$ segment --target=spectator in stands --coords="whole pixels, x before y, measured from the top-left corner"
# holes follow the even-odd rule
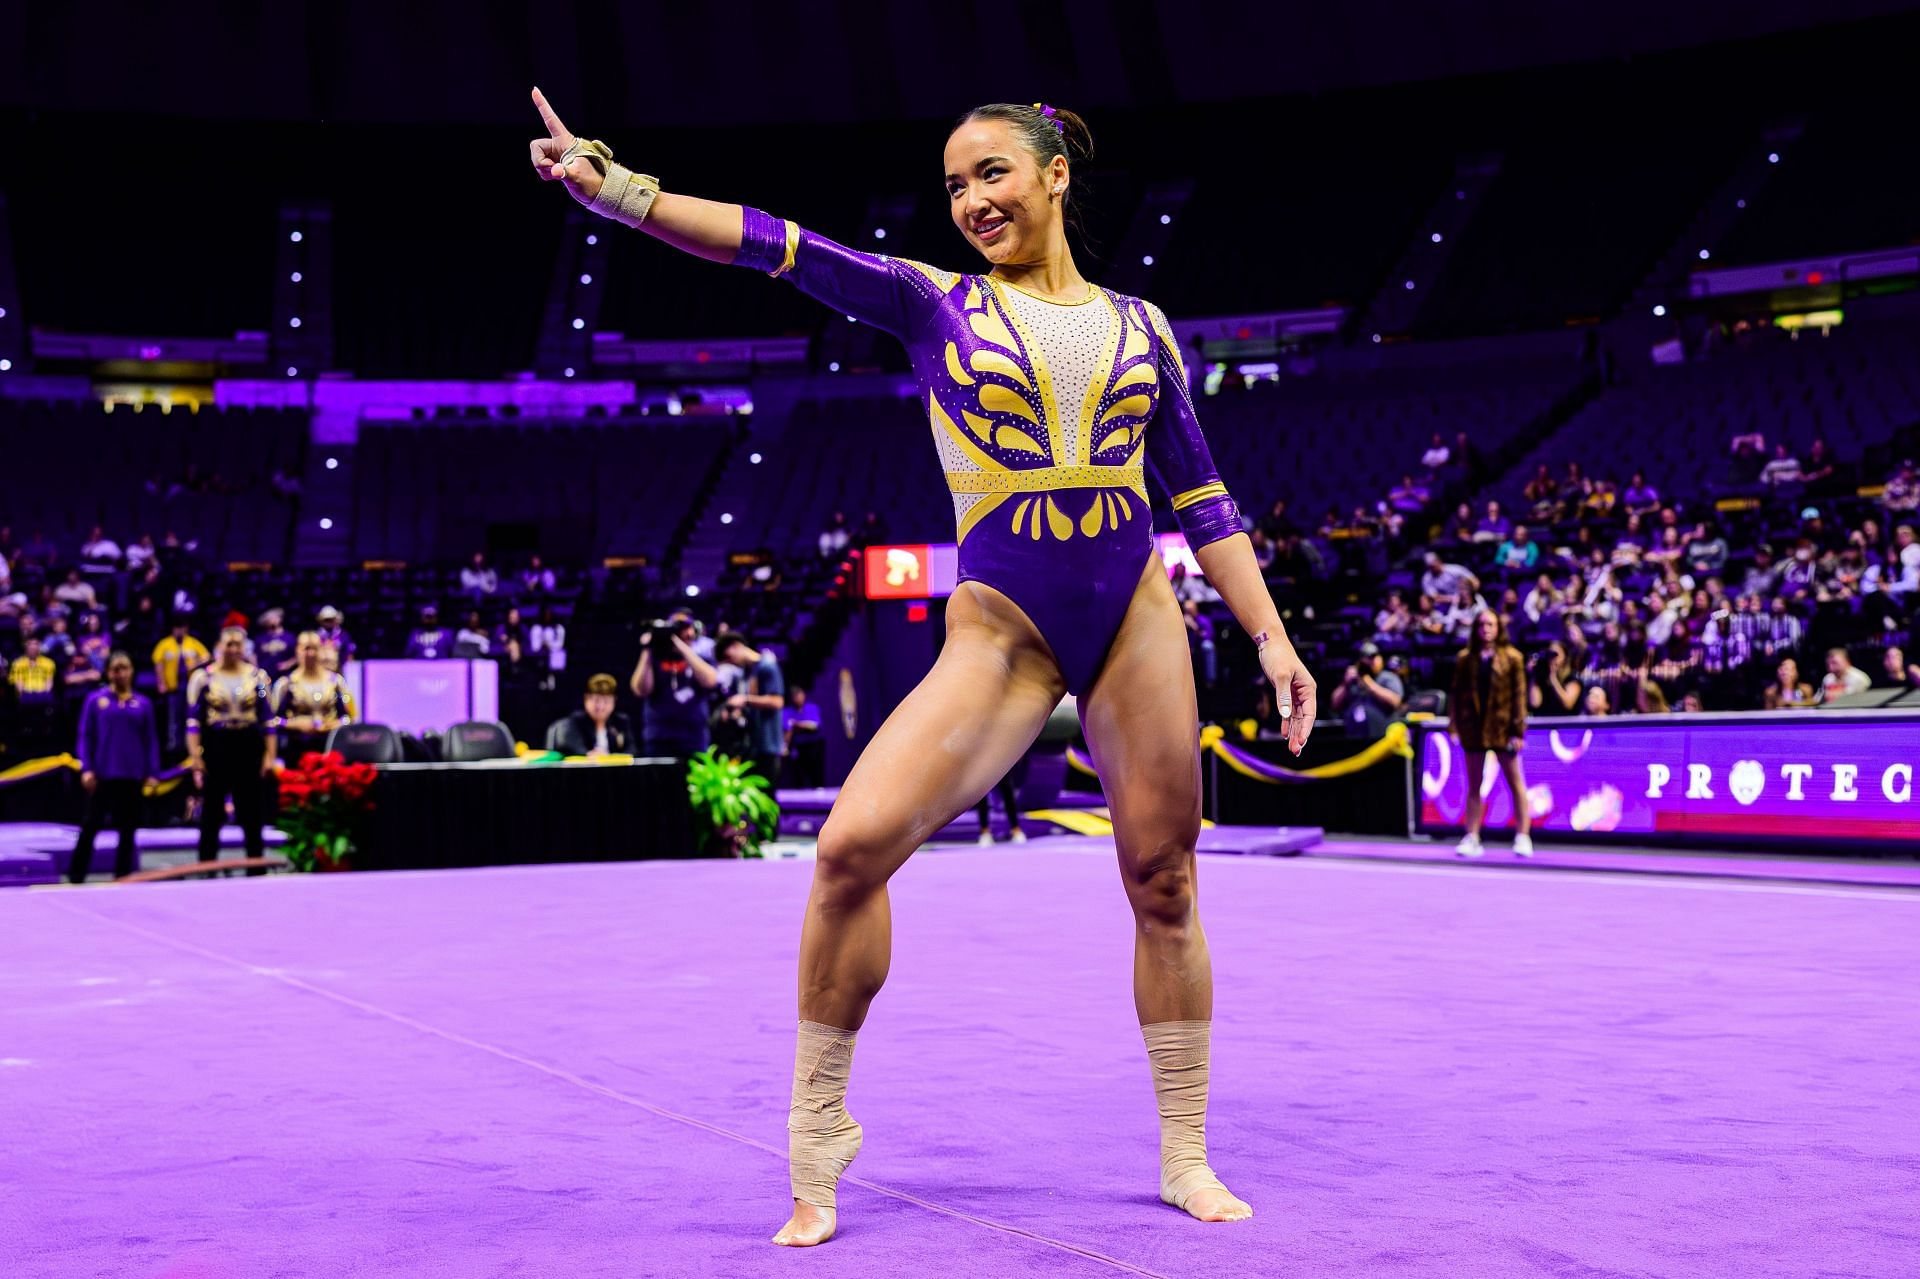
[[[76,648],[68,648],[66,661],[61,670],[61,680],[63,700],[68,708],[77,715],[87,695],[99,687],[104,677],[101,671]]]
[[[452,636],[439,622],[436,605],[428,604],[421,609],[419,624],[410,634],[404,656],[409,659],[426,660],[437,660],[451,656]]]
[[[1685,546],[1684,558],[1690,571],[1697,577],[1717,575],[1724,570],[1730,553],[1727,541],[1713,522],[1704,520],[1695,527]]]
[[[463,625],[454,637],[452,654],[455,658],[474,659],[487,657],[491,650],[491,637],[478,610],[469,610]]]
[[[1186,598],[1181,605],[1183,620],[1186,628],[1193,665],[1203,687],[1210,688],[1217,680],[1217,652],[1212,621],[1201,612],[1198,601]]]
[[[1538,627],[1548,624],[1553,616],[1560,612],[1564,604],[1563,596],[1556,586],[1550,573],[1542,572],[1537,577],[1532,587],[1521,602],[1521,611],[1530,623]]]
[[[79,568],[69,569],[65,578],[53,593],[55,598],[75,609],[98,609],[100,605],[93,585],[83,579]]]
[[[1912,459],[1903,459],[1885,483],[1881,500],[1882,505],[1889,513],[1910,514],[1920,510],[1920,474]]]
[[[1871,688],[1871,678],[1863,671],[1853,665],[1847,650],[1843,647],[1834,647],[1826,653],[1826,674],[1822,679],[1820,698],[1821,703],[1831,702],[1841,697],[1861,693]]]
[[[644,702],[643,738],[647,755],[686,757],[706,749],[710,740],[708,702],[719,681],[717,670],[694,649],[695,630],[692,616],[676,611],[662,628],[649,627],[640,638],[640,655],[629,683],[630,690]]]
[[[1643,472],[1635,471],[1620,498],[1621,505],[1628,514],[1649,515],[1659,510],[1663,502],[1657,489],[1647,482]]]
[[[1180,602],[1211,603],[1220,601],[1220,595],[1206,580],[1203,575],[1190,573],[1184,562],[1176,562],[1172,571],[1170,581],[1175,596]]]
[[[59,558],[57,547],[45,534],[43,530],[36,528],[14,557],[15,569],[29,568],[38,569],[41,579],[49,574]]]
[[[1909,663],[1901,646],[1894,645],[1886,649],[1883,658],[1883,670],[1887,683],[1892,686],[1907,688],[1920,688],[1920,664]]]
[[[1404,702],[1405,688],[1399,677],[1386,669],[1385,657],[1378,645],[1368,641],[1360,645],[1356,662],[1348,667],[1341,683],[1332,693],[1332,709],[1345,718],[1355,735],[1370,741],[1381,738]]]
[[[1429,491],[1427,487],[1416,482],[1412,474],[1407,473],[1402,475],[1398,484],[1389,490],[1387,502],[1392,509],[1405,513],[1416,512],[1423,508],[1429,498]]]
[[[1444,561],[1438,553],[1429,551],[1425,557],[1425,569],[1421,581],[1421,592],[1432,599],[1435,607],[1450,607],[1477,594],[1481,585],[1479,579],[1469,570],[1460,564]]]
[[[130,575],[143,575],[148,568],[159,563],[157,550],[151,533],[145,533],[135,542],[127,547],[125,557],[125,567]]]
[[[58,670],[55,663],[43,653],[40,635],[29,635],[23,642],[23,653],[10,663],[8,679],[16,703],[17,735],[25,758],[32,759],[51,754],[59,700]]]
[[[519,593],[528,597],[538,599],[554,594],[557,588],[557,579],[553,570],[545,566],[540,555],[534,554],[519,575]]]
[[[1472,540],[1477,543],[1486,542],[1499,542],[1511,536],[1513,524],[1502,512],[1501,505],[1496,499],[1486,502],[1485,513],[1475,524]]]
[[[1893,548],[1900,566],[1900,589],[1908,592],[1920,590],[1920,538],[1913,523],[1901,523],[1895,527]]]
[[[1455,850],[1462,857],[1479,857],[1483,852],[1480,835],[1484,814],[1483,778],[1487,754],[1493,753],[1510,789],[1517,827],[1513,847],[1519,857],[1533,854],[1530,836],[1531,814],[1520,756],[1524,747],[1529,700],[1526,688],[1526,662],[1519,649],[1510,643],[1499,615],[1489,612],[1475,618],[1470,644],[1456,655],[1448,712],[1452,731],[1466,758],[1466,834]]]
[[[1582,520],[1605,523],[1613,518],[1618,500],[1618,494],[1612,481],[1601,479],[1592,482],[1580,504],[1579,515]]]
[[[88,537],[80,549],[81,566],[87,576],[97,578],[110,577],[120,569],[123,553],[120,545],[106,536],[102,527],[97,525],[92,527]]]
[[[56,667],[64,669],[75,651],[75,645],[69,632],[67,616],[60,612],[53,612],[48,617],[45,629],[41,633],[43,654],[55,663]]]
[[[76,649],[88,658],[93,665],[104,673],[111,648],[111,640],[105,631],[104,615],[98,611],[89,611],[82,615],[80,633],[75,642]]]
[[[1263,528],[1257,527],[1250,532],[1249,539],[1255,555],[1256,563],[1264,573],[1273,567],[1276,560],[1276,548]]]
[[[822,558],[830,558],[843,552],[849,544],[851,535],[844,512],[836,510],[818,539],[819,552]]]
[[[1766,462],[1763,437],[1756,433],[1736,436],[1732,443],[1726,469],[1727,487],[1736,491],[1750,490],[1759,484],[1761,472]]]
[[[768,780],[770,789],[778,786],[783,759],[784,737],[782,714],[785,704],[785,681],[777,661],[770,650],[753,648],[741,634],[723,631],[715,640],[715,651],[722,661],[735,665],[746,673],[746,689],[726,699],[729,708],[747,712],[749,733],[748,759]]]
[[[1763,693],[1763,709],[1771,710],[1805,708],[1817,704],[1813,688],[1801,679],[1797,662],[1792,656],[1786,656],[1779,661],[1774,682]]]
[[[491,652],[497,656],[504,657],[510,645],[517,645],[524,654],[527,646],[528,634],[520,608],[515,606],[508,609],[502,621],[495,627],[492,635]]]
[[[1785,651],[1793,651],[1799,648],[1804,632],[1804,628],[1800,618],[1791,611],[1788,600],[1783,596],[1775,595],[1769,602],[1764,644],[1765,651],[1770,656]]]
[[[1533,570],[1539,561],[1539,546],[1531,540],[1529,529],[1524,525],[1515,525],[1510,536],[1499,544],[1495,556],[1496,566],[1504,571],[1515,572],[1524,572]]]
[[[137,835],[143,791],[154,787],[159,769],[158,728],[151,703],[133,690],[134,664],[126,652],[113,652],[106,663],[108,687],[95,692],[84,702],[74,750],[81,769],[81,783],[87,797],[85,813],[68,871],[69,882],[84,883],[89,874],[97,834],[108,821],[114,822],[118,837],[114,872],[117,879],[138,871]]]
[[[489,599],[498,592],[498,576],[496,571],[487,564],[484,552],[475,551],[468,565],[462,568],[459,575],[459,591],[463,596],[476,600]]]
[[[1447,619],[1431,596],[1421,593],[1412,611],[1411,628],[1415,639],[1437,640],[1443,638],[1448,632]]]
[[[1283,498],[1274,501],[1267,516],[1261,520],[1260,527],[1272,541],[1278,544],[1290,536],[1297,536],[1302,530],[1289,514],[1287,501]]]
[[[634,754],[637,741],[629,716],[616,710],[617,681],[611,674],[594,674],[587,682],[582,709],[576,710],[556,724],[550,735],[556,749],[565,755],[595,757]]]
[[[1457,506],[1455,511],[1444,526],[1441,541],[1448,544],[1465,545],[1473,541],[1473,532],[1476,521],[1470,503],[1463,501]]]
[[[806,688],[796,685],[789,689],[782,720],[786,743],[787,779],[792,786],[816,788],[824,785],[824,740],[820,707],[809,699]]]
[[[1816,591],[1818,571],[1815,545],[1804,537],[1796,542],[1792,556],[1782,567],[1778,577],[1776,589],[1789,599],[1809,599]]]
[[[1582,704],[1582,715],[1594,717],[1604,717],[1612,714],[1611,701],[1605,686],[1596,683],[1587,687]]]
[[[1554,479],[1547,464],[1543,462],[1538,465],[1534,475],[1523,488],[1523,497],[1528,505],[1528,517],[1537,522],[1550,524],[1559,521],[1563,510],[1560,497],[1558,481]]]
[[[1801,467],[1801,480],[1809,494],[1822,494],[1831,490],[1839,469],[1833,454],[1824,437],[1817,437],[1810,446],[1808,455]]]
[[[1775,446],[1773,456],[1762,469],[1759,478],[1760,484],[1779,491],[1783,486],[1798,485],[1802,478],[1801,464],[1786,441],[1780,441]]]
[[[1449,465],[1451,458],[1451,451],[1440,431],[1432,432],[1431,443],[1421,457],[1421,465],[1430,476]]]
[[[1579,712],[1582,686],[1576,675],[1565,646],[1558,641],[1552,641],[1529,661],[1528,710],[1548,715],[1571,715]]]
[[[1743,576],[1739,591],[1741,595],[1768,599],[1773,594],[1779,578],[1780,567],[1773,562],[1773,552],[1769,545],[1762,543],[1753,552],[1751,565]]]
[[[1467,489],[1477,489],[1483,484],[1485,477],[1483,454],[1470,442],[1467,432],[1461,431],[1456,434],[1451,450],[1450,464],[1461,476]]]
[[[294,662],[290,670],[273,684],[270,695],[278,734],[281,757],[298,765],[307,753],[324,751],[332,730],[355,721],[356,707],[344,676],[324,664],[325,644],[316,631],[301,632],[295,641]]]
[[[1413,614],[1401,589],[1389,590],[1384,606],[1375,613],[1373,638],[1377,641],[1399,639],[1403,640],[1409,637],[1414,624]]]
[[[193,672],[210,661],[211,656],[206,646],[189,633],[189,618],[177,612],[170,618],[170,633],[156,645],[151,654],[162,726],[162,750],[171,757],[185,747],[186,690]]]
[[[355,654],[357,646],[344,628],[342,612],[337,608],[330,605],[321,608],[316,615],[316,632],[321,642],[323,665],[344,675]]]
[[[259,633],[253,642],[253,659],[266,673],[270,680],[276,680],[293,668],[297,661],[295,637],[284,628],[284,611],[279,608],[268,608],[261,613],[259,619]]]

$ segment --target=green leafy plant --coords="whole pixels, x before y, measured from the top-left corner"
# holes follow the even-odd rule
[[[705,829],[704,841],[709,853],[735,857],[762,857],[762,845],[778,832],[779,809],[765,777],[755,772],[749,762],[710,748],[690,758],[687,781],[689,797],[698,820]]]

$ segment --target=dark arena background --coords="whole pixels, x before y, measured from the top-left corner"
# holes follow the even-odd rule
[[[804,6],[553,3],[5,3],[0,12],[0,544],[0,1276],[939,1276],[1920,1276],[1920,137],[1913,100],[1920,8],[1875,2],[1174,4],[1160,0]],[[857,829],[965,766],[959,723],[874,736],[977,615],[922,375],[899,340],[780,279],[700,258],[585,207],[529,165],[537,85],[569,127],[672,192],[752,207],[846,246],[985,285],[939,165],[956,119],[980,104],[1045,102],[1083,116],[1098,145],[1072,162],[1072,262],[1089,282],[1164,310],[1166,386],[1149,437],[1188,394],[1241,530],[1203,547],[1155,480],[1152,532],[1192,658],[1200,822],[1150,850],[1205,901],[1213,973],[1210,1162],[1255,1216],[1203,1225],[1156,1196],[1155,1118],[1128,983],[1155,930],[1129,850],[1140,808],[1191,786],[1185,746],[1120,780],[1063,701],[1003,782],[913,819],[890,890],[893,954],[848,1094],[866,1133],[823,1250],[769,1246],[791,1204],[786,1143],[802,915],[845,891]],[[1319,723],[1299,755],[1254,641],[1253,563],[1316,692]],[[1252,546],[1233,607],[1200,561]],[[855,763],[894,780],[835,810]],[[1494,618],[1512,646],[1476,653]]]

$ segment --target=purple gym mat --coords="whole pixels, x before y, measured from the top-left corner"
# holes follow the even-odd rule
[[[1201,1226],[1157,1202],[1153,1101],[1128,989],[1132,930],[1110,852],[1027,849],[916,858],[894,883],[895,961],[855,1059],[850,1107],[869,1135],[842,1195],[843,1235],[821,1251],[783,1252],[765,1242],[787,1212],[783,1130],[792,1052],[794,956],[808,863],[658,862],[56,889],[0,894],[0,1072],[7,1193],[0,1195],[0,1274],[26,1276],[282,1277],[1099,1275],[1230,1276],[1886,1276],[1915,1273],[1920,1247],[1920,892],[1248,857],[1204,857],[1201,894],[1218,980],[1211,1135],[1215,1166],[1259,1213],[1252,1223]]]

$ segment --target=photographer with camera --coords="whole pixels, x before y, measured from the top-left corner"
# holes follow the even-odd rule
[[[707,748],[710,740],[708,722],[709,700],[719,681],[717,671],[692,647],[698,628],[693,616],[678,610],[668,618],[651,620],[640,635],[640,655],[628,686],[644,704],[643,753],[652,756],[688,757]]]
[[[1360,646],[1356,663],[1349,666],[1341,683],[1332,694],[1332,706],[1349,721],[1355,732],[1371,742],[1384,736],[1394,714],[1401,710],[1405,697],[1405,687],[1399,676],[1386,670],[1386,659],[1378,645],[1368,640]]]

